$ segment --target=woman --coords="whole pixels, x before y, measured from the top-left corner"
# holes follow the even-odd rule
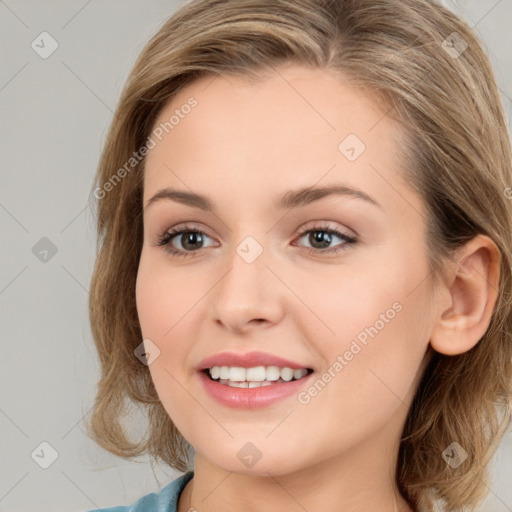
[[[487,465],[509,424],[512,371],[511,300],[512,218],[509,199],[512,180],[510,144],[493,72],[475,34],[449,10],[427,0],[292,1],[198,0],[186,3],[162,27],[140,54],[121,96],[94,181],[100,247],[91,284],[90,318],[102,372],[88,434],[106,449],[127,459],[146,452],[185,474],[162,489],[116,511],[344,510],[415,511],[476,507],[486,495]],[[124,423],[126,400],[148,407],[148,436],[136,442],[128,438]]]

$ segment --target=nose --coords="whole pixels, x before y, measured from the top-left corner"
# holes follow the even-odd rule
[[[280,322],[284,313],[284,287],[276,275],[276,269],[270,269],[267,265],[269,259],[265,249],[252,262],[244,250],[244,243],[235,248],[227,259],[223,276],[212,291],[213,296],[212,307],[214,321],[220,326],[233,333],[241,334],[260,326],[267,328]],[[254,245],[249,250],[255,250]]]

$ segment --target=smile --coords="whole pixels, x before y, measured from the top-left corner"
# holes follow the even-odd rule
[[[287,398],[294,397],[306,387],[314,372],[310,369],[291,369],[287,367],[267,367],[263,366],[247,368],[239,367],[218,366],[205,369],[198,373],[204,390],[209,397],[219,404],[230,408],[243,409],[262,409]],[[229,375],[227,379],[219,378],[225,375]],[[250,380],[256,377],[263,380]],[[211,374],[218,375],[215,380]],[[267,381],[267,375],[272,380]],[[284,374],[285,379],[281,378]]]
[[[205,370],[208,376],[213,380],[217,381],[221,384],[233,387],[246,388],[252,388],[266,386],[279,383],[289,382],[293,380],[298,380],[302,378],[313,371],[305,368],[297,369],[293,369],[288,367],[268,366],[257,366],[248,368],[232,366],[213,366],[212,368]]]

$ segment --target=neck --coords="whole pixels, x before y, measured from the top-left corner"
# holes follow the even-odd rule
[[[353,512],[366,512],[373,509],[382,512],[414,512],[397,490],[394,479],[397,448],[397,444],[383,450],[382,436],[377,435],[374,441],[352,449],[319,464],[291,471],[244,474],[224,470],[196,452],[194,471],[194,478],[189,482],[180,496],[178,512],[224,512],[242,510],[249,512],[281,512],[285,510],[292,512],[300,512],[318,510],[325,512],[337,512],[341,510]]]

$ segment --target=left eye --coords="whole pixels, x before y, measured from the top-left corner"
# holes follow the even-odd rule
[[[200,249],[204,248],[204,246],[197,247],[204,243],[204,237],[212,239],[201,230],[196,228],[191,228],[185,227],[174,229],[164,233],[158,240],[156,246],[165,246],[165,249],[169,254],[180,257],[185,257],[192,256]],[[308,241],[313,247],[304,247],[311,253],[321,254],[324,253],[337,253],[345,249],[350,245],[357,243],[357,240],[353,237],[325,226],[304,230],[299,234],[298,241],[308,235]],[[333,236],[338,238],[343,242],[332,248],[326,249],[332,242]],[[176,248],[174,241],[175,238],[180,241],[182,248]]]
[[[309,252],[324,252],[335,253],[345,249],[347,245],[355,244],[357,240],[353,237],[348,235],[327,227],[310,229],[303,232],[299,238],[300,239],[308,235],[307,241],[313,246]],[[326,247],[332,243],[333,236],[339,238],[343,242],[336,247],[325,250]]]

